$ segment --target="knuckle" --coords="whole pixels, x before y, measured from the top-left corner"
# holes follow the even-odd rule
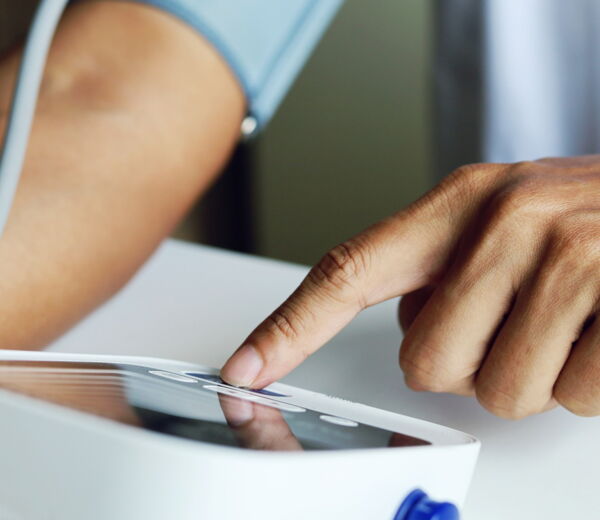
[[[527,217],[550,216],[553,212],[553,205],[554,196],[543,181],[533,178],[511,183],[496,194],[492,203],[493,213],[501,220],[510,219],[508,220],[520,219]]]
[[[552,156],[546,156],[538,158],[533,163],[538,165],[541,164],[543,165],[548,164],[555,164],[556,162],[556,158]]]
[[[495,178],[499,173],[503,173],[504,169],[499,164],[487,163],[471,163],[469,164],[463,165],[456,169],[450,174],[449,179],[462,183],[471,184],[481,184],[483,178]]]
[[[590,226],[583,218],[576,216],[564,216],[556,225],[552,239],[554,248],[561,258],[576,257],[579,262],[583,259],[591,259],[600,260],[600,238],[597,231],[597,226]]]
[[[415,358],[401,353],[400,360],[400,367],[404,374],[406,386],[415,391],[437,393],[448,392],[454,385],[455,381],[430,361],[426,361],[423,357],[419,357]]]
[[[357,287],[358,281],[364,277],[368,271],[369,265],[369,257],[366,245],[358,241],[358,239],[352,239],[336,246],[323,256],[321,260],[312,268],[309,274],[309,279],[318,286],[330,286],[337,292],[344,294],[350,290],[354,291]]]
[[[501,418],[512,420],[518,420],[541,412],[544,408],[544,404],[536,404],[513,392],[500,389],[496,386],[478,384],[476,386],[476,396],[480,404],[491,413]]]
[[[267,324],[269,329],[274,335],[285,338],[287,340],[293,340],[301,335],[301,331],[302,327],[300,317],[295,316],[286,306],[282,306],[274,311],[267,319]]]
[[[595,402],[595,400],[581,394],[568,385],[560,382],[560,379],[554,389],[553,396],[556,401],[564,408],[574,414],[583,417],[591,417],[600,415],[600,403]]]
[[[451,172],[448,178],[451,181],[461,184],[465,183],[468,184],[475,182],[485,168],[484,164],[473,163],[469,164],[463,165]]]
[[[525,177],[535,173],[540,170],[538,161],[532,160],[523,160],[512,164],[511,169],[514,173],[516,177]]]
[[[474,194],[480,192],[484,186],[496,182],[500,175],[504,175],[504,169],[499,164],[485,163],[474,163],[461,166],[450,173],[439,185],[439,192],[446,194],[450,199],[459,198],[463,200],[468,199]]]

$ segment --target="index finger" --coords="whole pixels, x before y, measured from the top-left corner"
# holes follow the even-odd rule
[[[362,309],[390,298],[410,292],[431,282],[444,268],[465,224],[492,188],[500,165],[486,165],[457,171],[434,189],[405,210],[378,223],[352,239],[332,249],[312,269],[294,293],[255,329],[222,368],[221,377],[233,385],[247,387],[263,387],[288,373],[324,344],[354,318]]]

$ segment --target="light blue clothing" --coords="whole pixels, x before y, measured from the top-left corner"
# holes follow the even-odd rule
[[[596,0],[485,0],[485,71],[484,84],[485,96],[484,159],[497,162],[511,162],[549,156],[566,156],[600,152],[600,31],[600,3]]]
[[[200,32],[222,55],[238,78],[247,98],[250,116],[254,118],[259,128],[265,125],[271,118],[341,4],[344,0],[136,0],[165,10],[185,21]]]
[[[460,25],[452,38],[448,33],[438,45],[438,52],[454,43],[457,50],[454,55],[441,53],[444,59],[436,64],[446,72],[439,76],[440,84],[438,104],[448,113],[444,125],[449,131],[440,134],[448,146],[440,152],[457,162],[452,150],[462,147],[468,150],[460,156],[465,163],[477,160],[509,162],[551,155],[560,156],[580,154],[600,151],[600,68],[597,62],[600,40],[596,22],[600,20],[600,3],[596,0],[481,0],[442,0],[444,9],[439,24],[448,28],[461,19],[458,15],[472,12],[473,27]],[[261,127],[270,119],[338,9],[344,0],[134,0],[157,6],[184,20],[200,32],[217,48],[237,76],[247,96],[249,112]],[[465,61],[466,54],[473,54],[473,60]],[[462,93],[474,93],[465,99],[461,98]]]
[[[481,161],[492,162],[513,162],[551,156],[569,156],[600,152],[600,12],[600,1],[594,0],[440,0],[437,5],[436,88],[437,174],[441,177],[462,164]]]

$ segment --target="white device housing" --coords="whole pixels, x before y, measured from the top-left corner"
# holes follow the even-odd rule
[[[479,442],[471,436],[439,425],[282,384],[276,383],[267,388],[291,397],[276,397],[279,401],[424,439],[432,443],[428,446],[300,452],[269,452],[219,446],[148,431],[0,389],[0,519],[5,520],[107,520],[134,519],[155,520],[220,519],[303,520],[309,519],[392,520],[403,498],[415,488],[421,488],[435,498],[462,506],[473,472],[479,449]],[[198,371],[219,373],[203,366],[167,360],[137,357],[80,355],[43,352],[0,351],[0,361],[64,361],[132,364],[175,373]]]

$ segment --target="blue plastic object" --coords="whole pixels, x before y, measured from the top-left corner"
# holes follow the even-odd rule
[[[447,502],[437,502],[433,500],[422,490],[416,489],[407,496],[396,513],[394,520],[459,520],[460,516],[458,509],[454,504]]]

